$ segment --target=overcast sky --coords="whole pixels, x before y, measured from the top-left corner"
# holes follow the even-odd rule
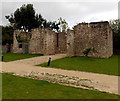
[[[44,18],[51,21],[55,21],[56,20],[60,17],[65,18],[68,23],[70,27],[71,27],[76,24],[82,22],[87,22],[104,21],[108,21],[113,19],[117,19],[118,17],[118,0],[100,0],[99,2],[95,2],[98,0],[65,0],[61,0],[58,2],[57,2],[54,0],[49,0],[49,3],[48,0],[44,0],[44,3],[43,0],[34,0],[34,3],[33,0],[29,0],[29,2],[26,1],[28,0],[20,0],[17,2],[14,0],[9,0],[9,3],[8,0],[5,0],[0,3],[0,10],[2,13],[2,20],[0,21],[0,25],[8,25],[9,23],[5,18],[5,16],[11,14],[12,12],[13,14],[15,10],[20,7],[24,4],[33,4],[33,5],[35,9],[36,13],[40,13],[43,17]]]

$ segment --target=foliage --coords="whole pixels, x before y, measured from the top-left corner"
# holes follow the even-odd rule
[[[120,73],[118,71],[118,60],[120,57],[120,55],[113,55],[113,56],[107,59],[100,58],[84,57],[68,57],[52,61],[51,60],[51,64],[50,68],[56,68],[60,69],[73,70],[79,71],[90,72],[103,74],[114,75],[120,75]],[[47,67],[47,63],[42,63],[44,64],[37,65],[40,66]]]
[[[113,31],[113,33],[119,33],[120,32],[120,19],[115,19],[117,20],[110,20],[110,25]],[[119,34],[119,35],[120,35],[120,34]]]
[[[16,38],[18,42],[29,42],[30,38],[31,38],[31,34],[30,34],[26,36],[20,35],[22,34],[18,35],[16,33]]]
[[[58,32],[60,32],[67,31],[68,25],[69,24],[65,21],[66,20],[61,18],[61,17],[57,20],[59,21],[54,21],[52,22],[50,21],[46,23],[46,27]]]
[[[53,21],[47,21],[47,20],[43,18],[41,14],[35,14],[35,9],[34,9],[32,4],[30,4],[24,5],[26,4],[22,5],[23,6],[19,8],[14,12],[15,13],[7,16],[5,16],[13,27],[16,29],[22,30],[26,32],[29,31],[31,31],[31,29],[40,27],[42,28],[46,28],[51,29],[57,31],[57,32],[61,30],[62,31],[66,31],[66,30],[68,26],[67,21],[66,23],[65,19],[60,18],[59,20],[58,18],[58,22],[56,21],[51,22]]]
[[[93,53],[98,52],[93,48],[88,48],[84,50],[83,53],[85,56],[89,56],[87,55],[91,52],[95,52]]]
[[[35,19],[35,24],[34,22],[36,29],[38,27],[42,27],[40,28],[45,27],[44,25],[46,21],[47,20],[43,18],[41,14],[36,14]]]
[[[26,42],[27,40],[27,39],[19,35],[17,36],[16,37],[17,41],[20,42]]]
[[[112,20],[109,22],[113,32],[113,45],[114,49],[120,49],[120,19],[115,19],[117,20]]]
[[[58,32],[59,31],[59,27],[60,23],[58,23],[55,21],[51,23],[53,24],[51,26],[52,30],[54,30]]]
[[[82,89],[78,88],[70,87],[62,85],[50,83],[46,81],[37,80],[33,79],[29,79],[24,77],[21,77],[5,73],[3,73],[2,76],[2,85],[3,83],[2,90],[2,96],[3,100],[6,99],[11,99],[11,101],[16,99],[16,101],[18,101],[18,99],[118,99],[118,96],[114,94],[104,93],[106,92],[101,92],[96,90],[94,91]]]
[[[4,45],[8,43],[8,44],[12,44],[13,42],[13,34],[14,30],[13,27],[9,26],[4,26],[6,27],[2,26],[2,44]]]
[[[12,25],[13,25],[15,29],[20,29],[21,31],[21,29],[25,31],[26,32],[27,31],[31,31],[32,28],[36,28],[43,25],[44,21],[45,21],[40,14],[38,15],[37,13],[35,16],[35,11],[32,4],[30,4],[24,5],[26,4],[22,5],[23,6],[19,8],[14,12],[15,13],[7,16],[6,15],[6,19],[8,19],[8,20],[11,24]]]
[[[88,48],[84,50],[83,53],[85,56],[89,56],[88,55],[91,50],[91,48]]]
[[[68,24],[65,19],[62,19],[61,16],[58,20],[58,21],[60,25],[59,26],[60,32],[67,31],[68,27]]]

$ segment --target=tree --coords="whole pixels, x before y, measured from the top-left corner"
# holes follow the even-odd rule
[[[120,31],[120,20],[118,19],[114,20],[110,20],[110,22],[109,22],[112,29],[113,33],[119,33]]]
[[[113,32],[113,47],[116,51],[116,49],[120,49],[120,19],[115,19],[117,20],[112,20],[109,22]]]
[[[13,43],[13,34],[14,30],[13,27],[9,26],[4,26],[6,27],[2,26],[2,43],[3,45],[8,44],[9,44],[9,45]]]
[[[50,21],[45,24],[47,24],[46,27],[58,32],[60,32],[67,31],[68,27],[68,23],[64,20],[66,19],[62,19],[61,16],[57,21],[53,21],[53,22]]]
[[[60,23],[55,22],[57,21],[50,22],[52,21],[47,22],[46,19],[43,24],[43,27],[46,28],[53,30],[57,32],[59,32],[60,27],[59,29],[59,27]]]
[[[35,28],[40,27],[42,28],[45,24],[46,20],[43,18],[41,14],[36,14],[35,19],[35,21],[34,25],[35,23]]]
[[[61,31],[66,31],[68,27],[68,23],[64,20],[66,19],[62,19],[61,17],[57,20],[59,21],[52,21],[54,22],[48,21],[47,20],[43,18],[41,14],[35,14],[35,11],[32,4],[30,4],[24,5],[26,4],[23,5],[14,12],[15,13],[7,16],[5,16],[8,20],[15,30],[16,29],[22,30],[26,32],[29,31],[31,31],[31,29],[40,27],[42,28],[46,28],[54,30],[58,32],[58,31],[63,32]]]
[[[51,29],[52,29],[52,26],[53,22],[49,21],[46,23],[46,28]]]
[[[32,28],[36,28],[40,26],[42,26],[43,22],[45,21],[40,14],[38,15],[37,13],[35,16],[35,11],[32,4],[30,4],[24,5],[26,4],[22,5],[23,6],[19,8],[14,12],[15,13],[7,16],[6,15],[6,19],[8,19],[8,21],[9,21],[11,25],[13,25],[15,29],[25,30],[23,31],[27,32],[25,31],[31,31]]]
[[[65,19],[64,19],[60,17],[58,20],[60,32],[67,31],[68,27],[68,24]]]
[[[52,24],[52,26],[51,26],[53,30],[57,30],[55,31],[59,32],[59,27],[60,23],[57,23],[55,20]]]

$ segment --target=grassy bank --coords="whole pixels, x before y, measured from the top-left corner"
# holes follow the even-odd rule
[[[3,79],[2,84],[3,82],[2,93],[3,99],[118,99],[118,96],[113,94],[106,93],[98,91],[94,91],[82,89],[78,88],[70,87],[62,85],[50,83],[45,81],[35,80],[22,77],[16,76],[14,76],[10,74],[3,73]]]
[[[83,57],[68,57],[52,61],[50,67],[55,68],[63,69],[72,70],[82,71],[89,72],[99,73],[104,74],[115,75],[119,75],[118,70],[118,58],[120,58],[120,55],[113,55],[113,56],[107,59],[99,58]],[[47,67],[47,63],[42,63],[44,64],[37,65],[40,66]]]

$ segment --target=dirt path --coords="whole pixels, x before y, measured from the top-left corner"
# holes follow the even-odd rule
[[[26,59],[18,60],[9,62],[12,63],[17,63],[24,64],[35,65],[44,63],[48,61],[48,60],[50,56],[52,60],[60,59],[61,58],[66,57],[66,54],[57,54],[55,55],[43,56],[30,58]]]
[[[3,62],[2,65],[2,71],[5,72],[11,72],[21,76],[29,74],[32,72],[37,73],[43,73],[56,74],[63,75],[71,77],[79,77],[81,79],[86,79],[91,81],[90,83],[89,81],[89,86],[91,86],[98,90],[107,92],[111,93],[118,94],[118,78],[120,77],[116,76],[101,74],[91,73],[76,71],[68,70],[64,70],[60,69],[48,68],[35,66],[33,65],[39,64],[44,62],[48,62],[45,60],[47,60],[49,56],[44,56],[42,57],[37,57],[28,59],[13,61],[15,62],[5,62],[7,63]],[[52,60],[64,57],[66,56],[61,54],[59,55],[51,56],[52,58]]]

